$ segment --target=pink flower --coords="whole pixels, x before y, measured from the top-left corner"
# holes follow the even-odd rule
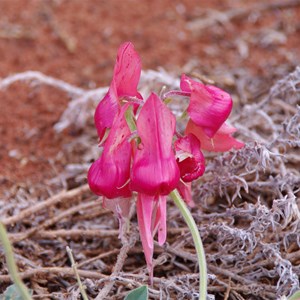
[[[125,119],[124,114],[130,104],[128,103],[121,108],[120,112],[115,119],[107,139],[104,145],[104,148],[101,157],[93,163],[88,172],[88,182],[92,191],[98,195],[102,195],[110,199],[118,197],[131,197],[131,191],[128,184],[130,176],[131,149],[131,145],[128,140],[131,134],[130,130]]]
[[[180,177],[179,170],[172,147],[172,141],[175,130],[175,117],[156,94],[152,93],[142,108],[137,120],[137,130],[141,141],[136,150],[133,162],[131,176],[131,186],[132,190],[152,196],[159,195],[168,195],[177,185]]]
[[[203,155],[200,149],[200,143],[196,136],[190,133],[186,136],[175,141],[175,147],[178,165],[179,165],[181,179],[185,182],[190,182],[202,176],[205,170],[205,160]]]
[[[208,85],[207,86],[199,82],[193,80],[185,75],[182,75],[181,82],[181,89],[185,92],[190,92],[190,103],[187,110],[190,117],[191,118],[188,123],[185,132],[187,134],[192,133],[197,137],[201,144],[201,148],[208,151],[221,152],[227,151],[233,148],[238,149],[242,148],[245,145],[231,136],[237,130],[233,127],[228,125],[225,122],[231,112],[232,106],[232,100],[229,94],[222,90],[214,86]]]
[[[172,147],[172,142],[175,131],[175,117],[156,94],[152,93],[142,108],[137,120],[137,129],[140,140],[140,144],[137,147],[134,157],[131,175],[131,188],[138,192],[137,213],[141,239],[150,276],[152,279],[153,268],[152,264],[153,248],[153,237],[158,230],[158,241],[161,246],[166,241],[166,196],[178,185],[180,176],[179,170]]]
[[[187,134],[193,134],[200,140],[202,149],[209,151],[219,152],[223,152],[231,150],[232,148],[239,149],[243,147],[244,143],[240,142],[230,135],[236,131],[235,128],[224,123],[221,127],[213,137],[214,138],[209,138],[202,127],[198,126],[190,119],[187,125],[185,132]]]
[[[118,216],[121,228],[125,223],[124,219],[129,213],[129,198],[133,191],[138,192],[137,204],[137,213],[140,235],[151,280],[153,276],[153,266],[152,261],[154,245],[153,238],[158,234],[158,242],[161,246],[166,240],[166,207],[167,195],[176,188],[187,203],[193,207],[191,188],[191,182],[203,175],[205,168],[205,160],[200,148],[212,151],[226,151],[232,148],[240,148],[244,145],[230,136],[236,129],[225,124],[232,107],[232,101],[229,94],[213,86],[207,86],[191,79],[184,74],[181,79],[181,91],[171,91],[167,96],[174,95],[190,96],[190,102],[187,110],[190,118],[186,128],[186,137],[178,138],[173,145],[176,123],[175,117],[159,97],[153,92],[144,103],[137,89],[141,71],[141,60],[130,42],[124,44],[119,48],[112,81],[109,90],[97,107],[94,118],[100,140],[106,137],[100,158],[93,163],[88,172],[88,182],[92,191],[96,194],[104,196],[103,204]],[[133,114],[128,117],[126,113],[129,108]],[[138,138],[135,138],[137,132]]]
[[[127,42],[120,46],[117,57],[112,80],[110,87],[106,95],[98,105],[95,112],[94,119],[100,141],[103,137],[107,128],[111,128],[115,117],[120,110],[121,105],[120,100],[123,97],[135,97],[141,99],[141,95],[137,91],[137,86],[140,78],[141,68],[141,61],[131,42]]]
[[[222,90],[214,86],[208,85],[207,86],[199,82],[195,81],[183,74],[181,78],[181,89],[185,92],[191,92],[190,103],[187,110],[190,117],[196,125],[200,126],[208,137],[212,138],[216,133],[228,117],[231,111],[232,107],[232,100],[229,94]]]

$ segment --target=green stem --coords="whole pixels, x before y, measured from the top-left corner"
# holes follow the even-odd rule
[[[199,300],[206,300],[207,290],[207,270],[205,254],[201,238],[196,224],[191,214],[184,201],[181,197],[178,191],[176,189],[169,193],[178,208],[179,208],[183,217],[189,228],[192,235],[196,250],[199,266]]]
[[[77,269],[77,265],[74,259],[71,248],[70,249],[67,245],[66,250],[67,251],[70,261],[71,261],[71,265],[75,274],[79,287],[82,297],[84,300],[88,300],[87,294],[86,293],[85,288],[82,283],[79,275]]]
[[[287,299],[288,300],[299,300],[300,298],[300,291],[296,291],[298,292],[295,292],[292,296]]]
[[[14,258],[12,247],[8,238],[8,236],[5,228],[3,224],[0,222],[0,239],[3,246],[9,273],[22,298],[24,300],[32,300],[32,299],[25,285],[22,281],[18,273],[17,267]]]

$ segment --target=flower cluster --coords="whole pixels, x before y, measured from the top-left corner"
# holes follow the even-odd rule
[[[122,45],[119,49],[111,84],[107,93],[98,105],[95,114],[95,124],[103,150],[100,158],[93,163],[88,172],[88,181],[91,189],[95,194],[103,196],[105,205],[120,215],[125,217],[128,213],[132,192],[137,192],[137,215],[141,239],[149,271],[152,276],[153,237],[157,232],[159,245],[163,245],[166,239],[166,205],[167,195],[176,188],[188,204],[193,205],[191,194],[191,182],[201,176],[205,169],[205,161],[201,149],[212,151],[226,151],[234,148],[239,149],[244,145],[231,136],[235,129],[225,123],[231,111],[232,103],[230,95],[215,86],[205,85],[182,74],[180,90],[167,93],[181,95],[189,98],[189,105],[187,111],[189,118],[185,131],[184,136],[176,131],[176,118],[160,97],[153,93],[145,100],[137,90],[141,72],[141,61],[132,44],[128,42]]]

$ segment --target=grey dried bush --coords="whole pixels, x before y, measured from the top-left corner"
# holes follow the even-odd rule
[[[257,99],[244,102],[231,118],[231,122],[238,130],[239,138],[247,142],[243,149],[222,154],[206,154],[206,173],[194,185],[194,199],[196,203],[193,213],[203,239],[208,261],[210,299],[225,297],[229,299],[273,299],[288,296],[299,289],[300,263],[300,151],[300,66],[294,71],[276,82],[267,93],[262,93]],[[17,81],[28,81],[32,84],[44,84],[53,86],[70,94],[71,101],[55,127],[58,133],[67,127],[83,128],[83,133],[67,148],[71,153],[79,144],[83,149],[82,164],[68,164],[63,174],[48,183],[57,185],[71,178],[79,185],[83,183],[91,159],[96,159],[99,154],[96,145],[95,130],[86,124],[92,117],[96,105],[106,92],[108,88],[99,88],[92,90],[84,90],[40,73],[31,71],[8,77],[0,82],[0,90]],[[155,270],[156,274],[163,274],[166,278],[154,277],[154,286],[150,290],[150,296],[154,299],[194,299],[197,294],[197,261],[194,253],[192,240],[176,208],[170,202],[168,214],[169,235],[168,242],[162,250],[158,245],[156,251]],[[124,259],[115,266],[112,277],[100,279],[86,278],[85,283],[89,288],[89,292],[96,296],[99,290],[103,288],[101,296],[106,299],[122,299],[127,292],[128,285],[132,287],[147,282],[145,267],[141,262],[136,262],[137,255],[130,255],[130,248],[134,248],[142,259],[141,251],[134,247],[137,237],[137,229],[132,225],[131,236],[135,239],[122,246],[125,256],[129,255],[128,262]],[[153,89],[159,92],[164,85],[169,89],[179,88],[179,79],[161,69],[157,71],[143,72],[140,87],[145,96]],[[116,228],[111,215],[101,214],[97,217],[82,219],[78,222],[70,219],[66,226],[70,231],[80,228],[87,231],[91,228],[99,230]],[[111,236],[100,241],[95,238],[88,246],[94,249],[118,244],[117,236]],[[24,203],[16,198],[1,213],[4,218],[10,212],[17,213]],[[89,259],[83,252],[81,244],[74,241],[71,245],[81,265]],[[108,264],[100,260],[87,264],[87,269],[106,269]],[[171,105],[177,115],[183,110],[182,102],[174,101]],[[55,255],[60,255],[66,242],[62,240],[54,251]],[[237,82],[233,95],[240,95],[243,91]],[[70,294],[79,292],[72,284],[69,290]],[[56,214],[62,213],[66,208],[56,208]],[[134,272],[132,266],[136,263],[141,266]],[[175,230],[182,230],[182,237],[178,239],[179,232]],[[38,218],[43,219],[44,211]],[[131,222],[137,223],[134,217]]]

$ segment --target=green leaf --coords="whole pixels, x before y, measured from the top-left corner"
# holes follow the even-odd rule
[[[13,284],[8,287],[7,288],[4,292],[4,293],[0,295],[0,300],[23,300],[23,299],[16,285]],[[32,293],[32,291],[28,291],[30,292],[31,295]]]
[[[300,291],[296,291],[298,292],[295,292],[292,296],[287,299],[289,300],[300,300]]]
[[[165,97],[164,102],[166,105],[172,102],[173,99],[171,98],[166,98]]]
[[[127,124],[131,131],[132,132],[136,130],[136,125],[134,115],[133,107],[131,106],[129,106],[125,112],[125,117]]]
[[[188,115],[187,109],[186,111],[185,109],[180,117],[181,120],[185,119]]]
[[[140,287],[135,289],[130,292],[129,293],[125,298],[124,300],[147,300],[148,298],[148,287],[146,286],[142,286]]]

